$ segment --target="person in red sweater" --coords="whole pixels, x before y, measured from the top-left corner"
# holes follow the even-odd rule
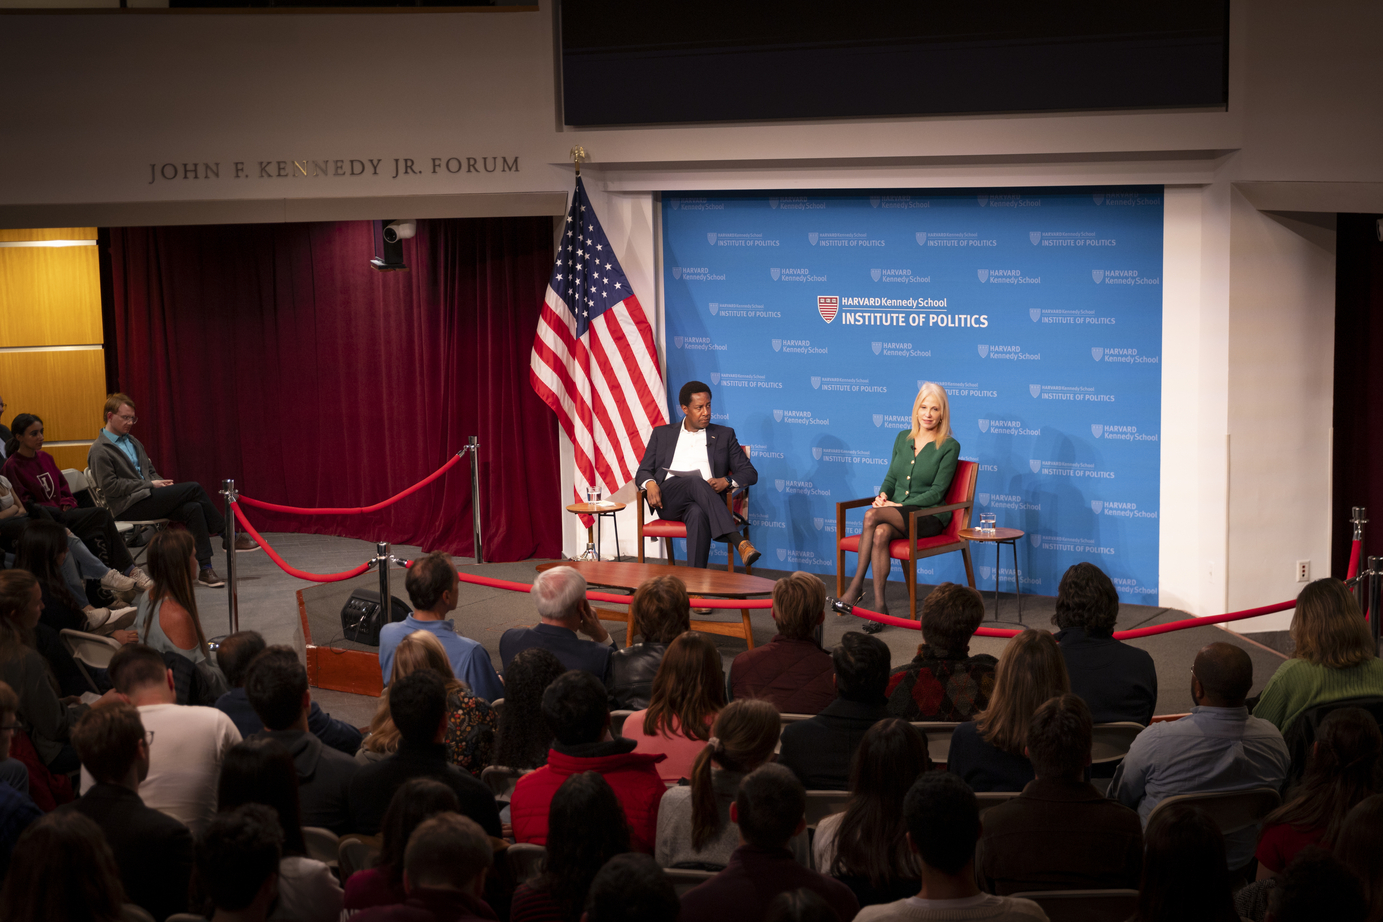
[[[629,827],[632,849],[652,855],[654,848],[658,807],[666,788],[656,766],[666,755],[635,753],[632,739],[610,739],[606,689],[600,679],[587,672],[574,670],[562,674],[543,692],[542,715],[555,737],[546,765],[520,778],[511,799],[511,818],[515,841],[546,845],[551,801],[561,785],[570,775],[593,770],[603,776],[619,800]]]
[[[49,454],[41,450],[44,442],[44,423],[37,415],[24,413],[15,417],[12,435],[6,447],[7,459],[1,472],[9,480],[17,497],[33,516],[52,518],[76,534],[89,549],[108,566],[133,579],[141,591],[147,590],[152,585],[148,576],[135,565],[108,511],[100,507],[79,507],[55,461]]]

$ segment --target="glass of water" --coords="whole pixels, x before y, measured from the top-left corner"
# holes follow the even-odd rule
[[[992,513],[981,513],[979,517],[979,530],[982,534],[989,535],[994,535],[996,531],[996,514]]]

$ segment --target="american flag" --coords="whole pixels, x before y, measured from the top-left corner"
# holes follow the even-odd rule
[[[584,502],[586,487],[602,487],[607,496],[632,481],[653,427],[666,423],[666,393],[650,322],[619,264],[578,176],[572,201],[546,293],[531,354],[530,380],[539,397],[552,408],[575,448],[575,499]]]

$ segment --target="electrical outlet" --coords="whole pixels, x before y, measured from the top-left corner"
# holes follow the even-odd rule
[[[1310,560],[1304,560],[1296,562],[1296,581],[1302,583],[1309,582],[1311,578],[1310,573]]]

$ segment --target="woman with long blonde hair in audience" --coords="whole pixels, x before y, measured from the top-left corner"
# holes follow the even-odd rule
[[[676,637],[668,647],[653,683],[650,703],[647,709],[634,712],[625,721],[621,735],[636,741],[635,751],[666,754],[667,758],[657,766],[664,781],[673,784],[690,773],[693,762],[711,736],[711,723],[725,705],[725,683],[720,652],[708,635],[693,630]]]
[[[1019,791],[1035,777],[1032,765],[1024,753],[1028,725],[1037,710],[1047,699],[1069,693],[1069,678],[1058,645],[1050,632],[1029,629],[1015,636],[1004,649],[996,667],[994,688],[987,708],[972,721],[960,724],[953,733],[948,760],[948,770],[960,776],[976,791]]]
[[[781,726],[780,713],[770,701],[743,699],[730,702],[715,719],[707,745],[698,753],[690,772],[690,784],[671,788],[659,804],[654,854],[660,866],[705,869],[725,868],[733,851],[740,844],[738,828],[729,818],[729,806],[734,803],[741,778],[759,766],[773,760]],[[790,841],[789,846],[801,864],[811,866],[805,832]]]
[[[417,671],[429,668],[446,680],[448,694],[446,744],[448,761],[477,775],[489,764],[498,722],[496,713],[489,703],[473,695],[465,683],[455,677],[445,650],[435,636],[427,631],[417,631],[401,639],[395,651],[389,684]],[[385,687],[361,748],[356,760],[369,762],[393,753],[399,748],[400,734],[389,715],[389,690]]]
[[[1298,595],[1289,633],[1294,644],[1293,657],[1280,665],[1269,680],[1253,710],[1253,716],[1267,720],[1286,733],[1302,712],[1319,704],[1347,698],[1383,696],[1383,661],[1378,658],[1371,633],[1354,596],[1340,579],[1324,578],[1311,583]]]
[[[195,553],[195,542],[190,532],[181,528],[169,528],[156,533],[148,544],[147,559],[153,585],[149,592],[140,600],[133,627],[141,642],[162,653],[173,652],[195,663],[210,662],[210,657],[196,602],[195,588],[199,566]]]

